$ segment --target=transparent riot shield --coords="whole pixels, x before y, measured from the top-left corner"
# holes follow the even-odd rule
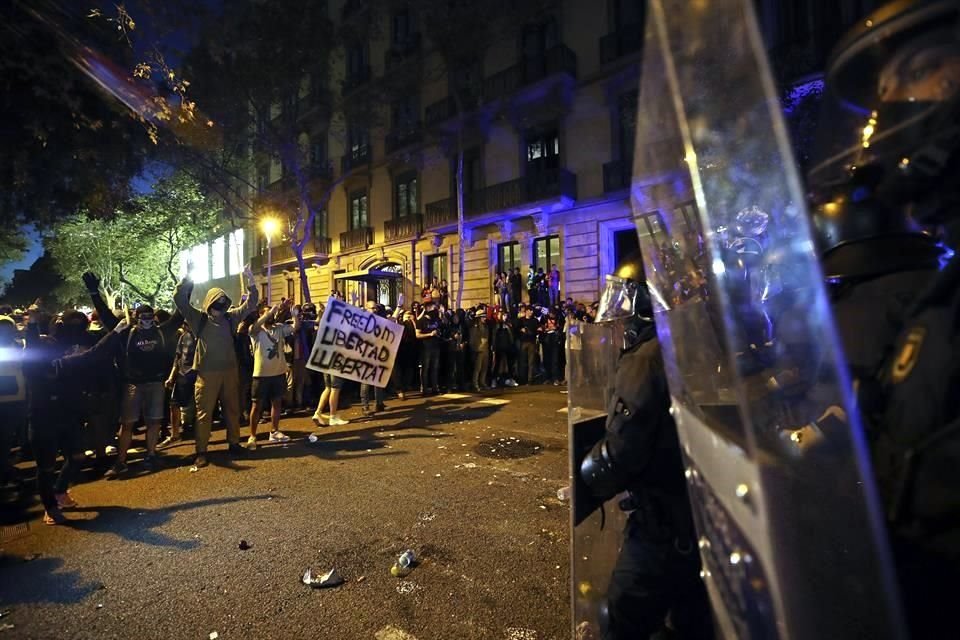
[[[604,435],[608,403],[613,394],[617,359],[623,343],[623,325],[618,323],[593,324],[571,320],[567,329],[566,353],[567,357],[568,404],[570,459],[571,517],[572,523],[571,566],[574,636],[580,640],[599,639],[599,613],[606,596],[607,587],[619,550],[626,517],[619,507],[619,496],[604,503],[593,496],[579,475],[580,461]]]
[[[816,260],[804,202],[752,8],[748,0],[650,0],[641,83],[631,197],[680,435],[708,590],[724,638],[900,638],[903,630],[888,550],[863,435]]]

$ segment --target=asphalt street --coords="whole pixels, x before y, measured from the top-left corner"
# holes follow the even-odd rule
[[[568,507],[556,494],[567,482],[566,397],[557,387],[532,387],[480,395],[466,394],[388,402],[388,410],[372,419],[362,419],[356,406],[343,413],[352,423],[317,431],[307,417],[285,419],[280,427],[293,438],[289,444],[264,444],[244,459],[231,461],[224,452],[223,431],[215,432],[210,466],[191,473],[192,442],[166,450],[162,470],[146,474],[132,462],[129,477],[111,482],[87,477],[71,491],[81,507],[67,512],[68,526],[43,527],[36,512],[27,529],[6,529],[0,571],[0,638],[72,639],[142,638],[231,639],[268,638],[557,640],[570,637]],[[345,582],[336,588],[313,589],[300,581],[307,567],[320,574],[335,568]],[[407,577],[392,577],[390,567],[406,548],[414,549],[419,562]],[[306,438],[314,431],[320,435],[316,444]]]

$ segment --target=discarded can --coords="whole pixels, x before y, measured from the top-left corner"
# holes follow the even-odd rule
[[[402,553],[391,568],[391,574],[395,577],[404,577],[411,572],[416,562],[415,552],[411,549],[408,549]]]
[[[557,491],[557,497],[559,501],[565,502],[570,500],[571,490],[570,485],[562,488]]]
[[[316,443],[319,439],[317,435],[311,433],[308,437],[308,441],[311,443]]]

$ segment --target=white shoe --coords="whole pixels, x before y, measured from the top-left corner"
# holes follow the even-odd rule
[[[118,450],[117,451],[117,447],[112,445],[109,445],[105,447],[105,451],[106,455],[116,455]]]
[[[252,451],[256,450],[257,444],[256,437],[251,435],[247,438],[246,448]]]
[[[269,438],[269,442],[288,442],[291,438],[278,430],[270,433]]]
[[[326,418],[321,414],[319,412],[315,412],[311,418],[315,425],[319,427],[323,426],[327,426]]]
[[[340,426],[348,424],[349,420],[342,419],[333,415],[329,419],[329,426]]]

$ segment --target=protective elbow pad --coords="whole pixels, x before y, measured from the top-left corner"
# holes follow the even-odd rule
[[[584,481],[595,495],[606,500],[616,495],[621,490],[619,478],[617,476],[615,462],[610,454],[607,440],[603,439],[594,446],[581,463],[579,472]]]

